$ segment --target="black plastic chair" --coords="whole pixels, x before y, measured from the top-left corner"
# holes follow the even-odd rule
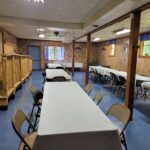
[[[33,115],[35,107],[37,107],[37,112],[35,114],[35,120],[33,125],[34,129],[36,127],[38,123],[38,119],[40,116],[41,107],[42,103],[43,94],[42,91],[38,90],[34,93],[33,94],[33,99],[34,101],[31,113],[29,118],[30,122],[33,118]],[[30,129],[31,128],[28,128],[28,132]]]
[[[120,93],[123,93],[123,98],[125,96],[126,88],[126,79],[124,77],[120,76],[119,77],[120,83],[123,85],[119,85],[118,92],[117,91],[117,96],[120,96]]]
[[[112,82],[112,86],[113,96],[119,87],[120,86],[124,85],[123,84],[119,79],[116,74],[115,74],[111,72],[110,73]]]

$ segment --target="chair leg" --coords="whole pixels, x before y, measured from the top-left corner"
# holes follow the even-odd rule
[[[33,105],[29,119],[30,122],[32,122],[33,116],[35,105],[33,103]],[[29,124],[27,132],[29,133],[30,131],[30,126]]]
[[[124,133],[122,133],[121,140],[121,142],[124,146],[126,150],[127,150],[127,146]]]
[[[35,113],[35,119],[33,127],[36,128],[36,127],[38,123],[38,119],[40,116],[40,112],[41,110],[39,105],[38,108],[36,115]]]
[[[117,92],[116,97],[119,97],[120,95],[121,87],[119,87]]]
[[[116,84],[114,88],[113,95],[114,95],[117,89],[117,88]]]

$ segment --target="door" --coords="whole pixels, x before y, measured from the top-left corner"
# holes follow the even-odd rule
[[[33,70],[40,70],[40,47],[36,46],[29,46],[28,49],[28,53],[31,57],[32,55],[32,62],[33,60],[32,65]]]

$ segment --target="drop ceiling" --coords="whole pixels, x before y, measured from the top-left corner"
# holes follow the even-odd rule
[[[29,39],[39,39],[38,35],[37,28],[43,28],[47,30],[43,33],[47,36],[45,36],[44,40],[57,40],[65,42],[71,42],[75,38],[80,36],[94,29],[93,24],[96,24],[100,26],[138,7],[150,1],[148,0],[45,0],[45,4],[39,4],[31,2],[28,2],[28,0],[13,0],[13,4],[11,0],[0,0],[0,27],[6,30],[18,38]],[[103,35],[103,40],[106,39],[113,38],[112,31],[116,30],[125,26],[129,27],[130,19],[126,19],[126,20],[122,22],[103,30],[93,35],[93,37]],[[150,11],[145,11],[145,15],[142,16],[141,31],[146,31],[150,29]],[[54,36],[54,31],[59,31],[59,36]],[[86,39],[80,39],[84,41]]]

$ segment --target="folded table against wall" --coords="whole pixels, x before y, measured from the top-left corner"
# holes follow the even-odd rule
[[[118,131],[116,127],[112,123],[106,116],[95,104],[91,99],[76,82],[70,81],[72,82],[46,82],[44,88],[44,92],[43,101],[40,119],[37,138],[33,147],[33,150],[42,150],[40,149],[48,150],[52,149],[53,150],[94,150],[98,149],[107,150],[121,150],[121,146]]]

